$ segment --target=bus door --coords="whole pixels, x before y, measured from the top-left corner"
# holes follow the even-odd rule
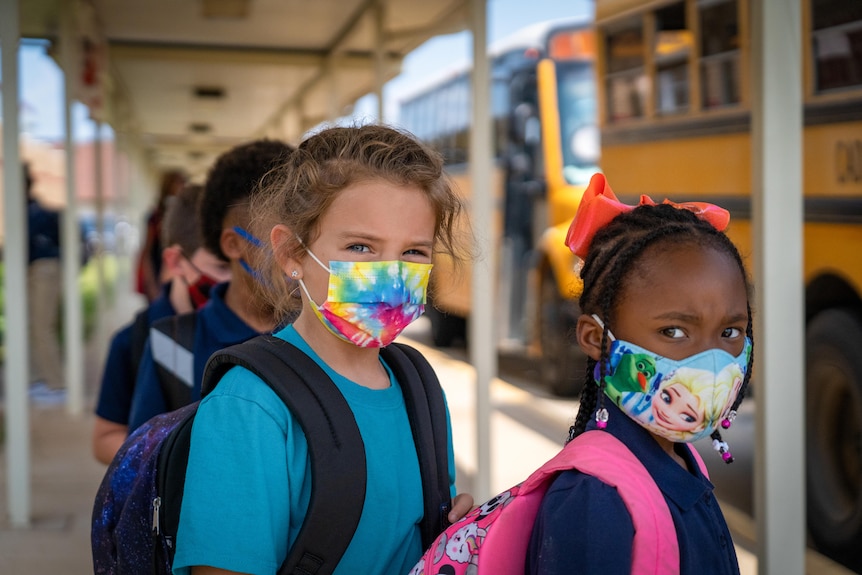
[[[506,143],[501,155],[504,181],[503,214],[503,235],[500,271],[501,300],[505,305],[505,317],[502,323],[502,340],[523,345],[527,337],[526,303],[528,298],[528,278],[534,265],[537,234],[544,229],[544,201],[545,191],[541,150],[541,130],[538,112],[536,73],[534,65],[514,71],[508,85],[509,99],[507,125],[502,133],[507,134]]]

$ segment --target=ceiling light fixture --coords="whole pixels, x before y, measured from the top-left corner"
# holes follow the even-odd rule
[[[225,91],[223,87],[217,86],[195,86],[193,89],[193,94],[196,98],[207,99],[221,99],[225,97]]]
[[[189,131],[193,133],[200,134],[209,133],[212,129],[212,125],[208,123],[200,122],[194,122],[189,125]]]

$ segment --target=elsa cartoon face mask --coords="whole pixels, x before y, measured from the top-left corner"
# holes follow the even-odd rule
[[[340,338],[361,347],[383,347],[391,343],[406,327],[423,313],[429,276],[432,264],[397,261],[370,261],[366,262],[330,261],[328,268],[308,249],[309,255],[330,274],[327,299],[320,306],[314,302],[301,278],[299,283],[309,300],[314,313],[327,329]]]
[[[742,352],[736,357],[721,349],[710,349],[681,360],[673,360],[656,354],[632,343],[617,339],[608,331],[611,342],[604,382],[604,393],[628,416],[653,433],[674,442],[692,442],[710,435],[729,411],[743,383],[751,350],[751,341],[746,337]],[[595,378],[597,384],[600,376],[597,364]],[[600,324],[602,320],[593,315]]]

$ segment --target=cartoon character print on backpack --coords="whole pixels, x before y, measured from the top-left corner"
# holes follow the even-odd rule
[[[447,531],[441,534],[435,547],[432,565],[426,565],[424,558],[410,571],[409,575],[455,575],[460,573],[471,575],[477,573],[479,557],[478,552],[499,512],[510,503],[518,492],[518,486],[497,495],[477,508],[452,526],[461,526],[447,538]]]

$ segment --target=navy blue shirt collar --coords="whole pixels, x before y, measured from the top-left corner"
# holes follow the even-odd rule
[[[610,433],[623,442],[642,463],[653,478],[664,495],[684,511],[690,510],[702,497],[714,489],[712,483],[702,474],[696,461],[685,444],[675,444],[675,452],[685,460],[688,470],[682,468],[674,459],[669,456],[647,430],[630,418],[606,397],[604,405],[608,412],[609,417],[605,431]],[[595,418],[593,416],[587,426],[587,430],[597,429]]]
[[[217,340],[226,345],[231,345],[251,338],[259,334],[232,310],[227,305],[224,298],[229,287],[229,282],[224,282],[213,287],[210,294],[210,299],[201,309],[202,313],[206,318],[207,328],[213,332]]]
[[[171,285],[170,281],[161,285],[160,296],[153,300],[149,307],[148,316],[149,314],[150,323],[160,318],[177,314],[169,298]]]

